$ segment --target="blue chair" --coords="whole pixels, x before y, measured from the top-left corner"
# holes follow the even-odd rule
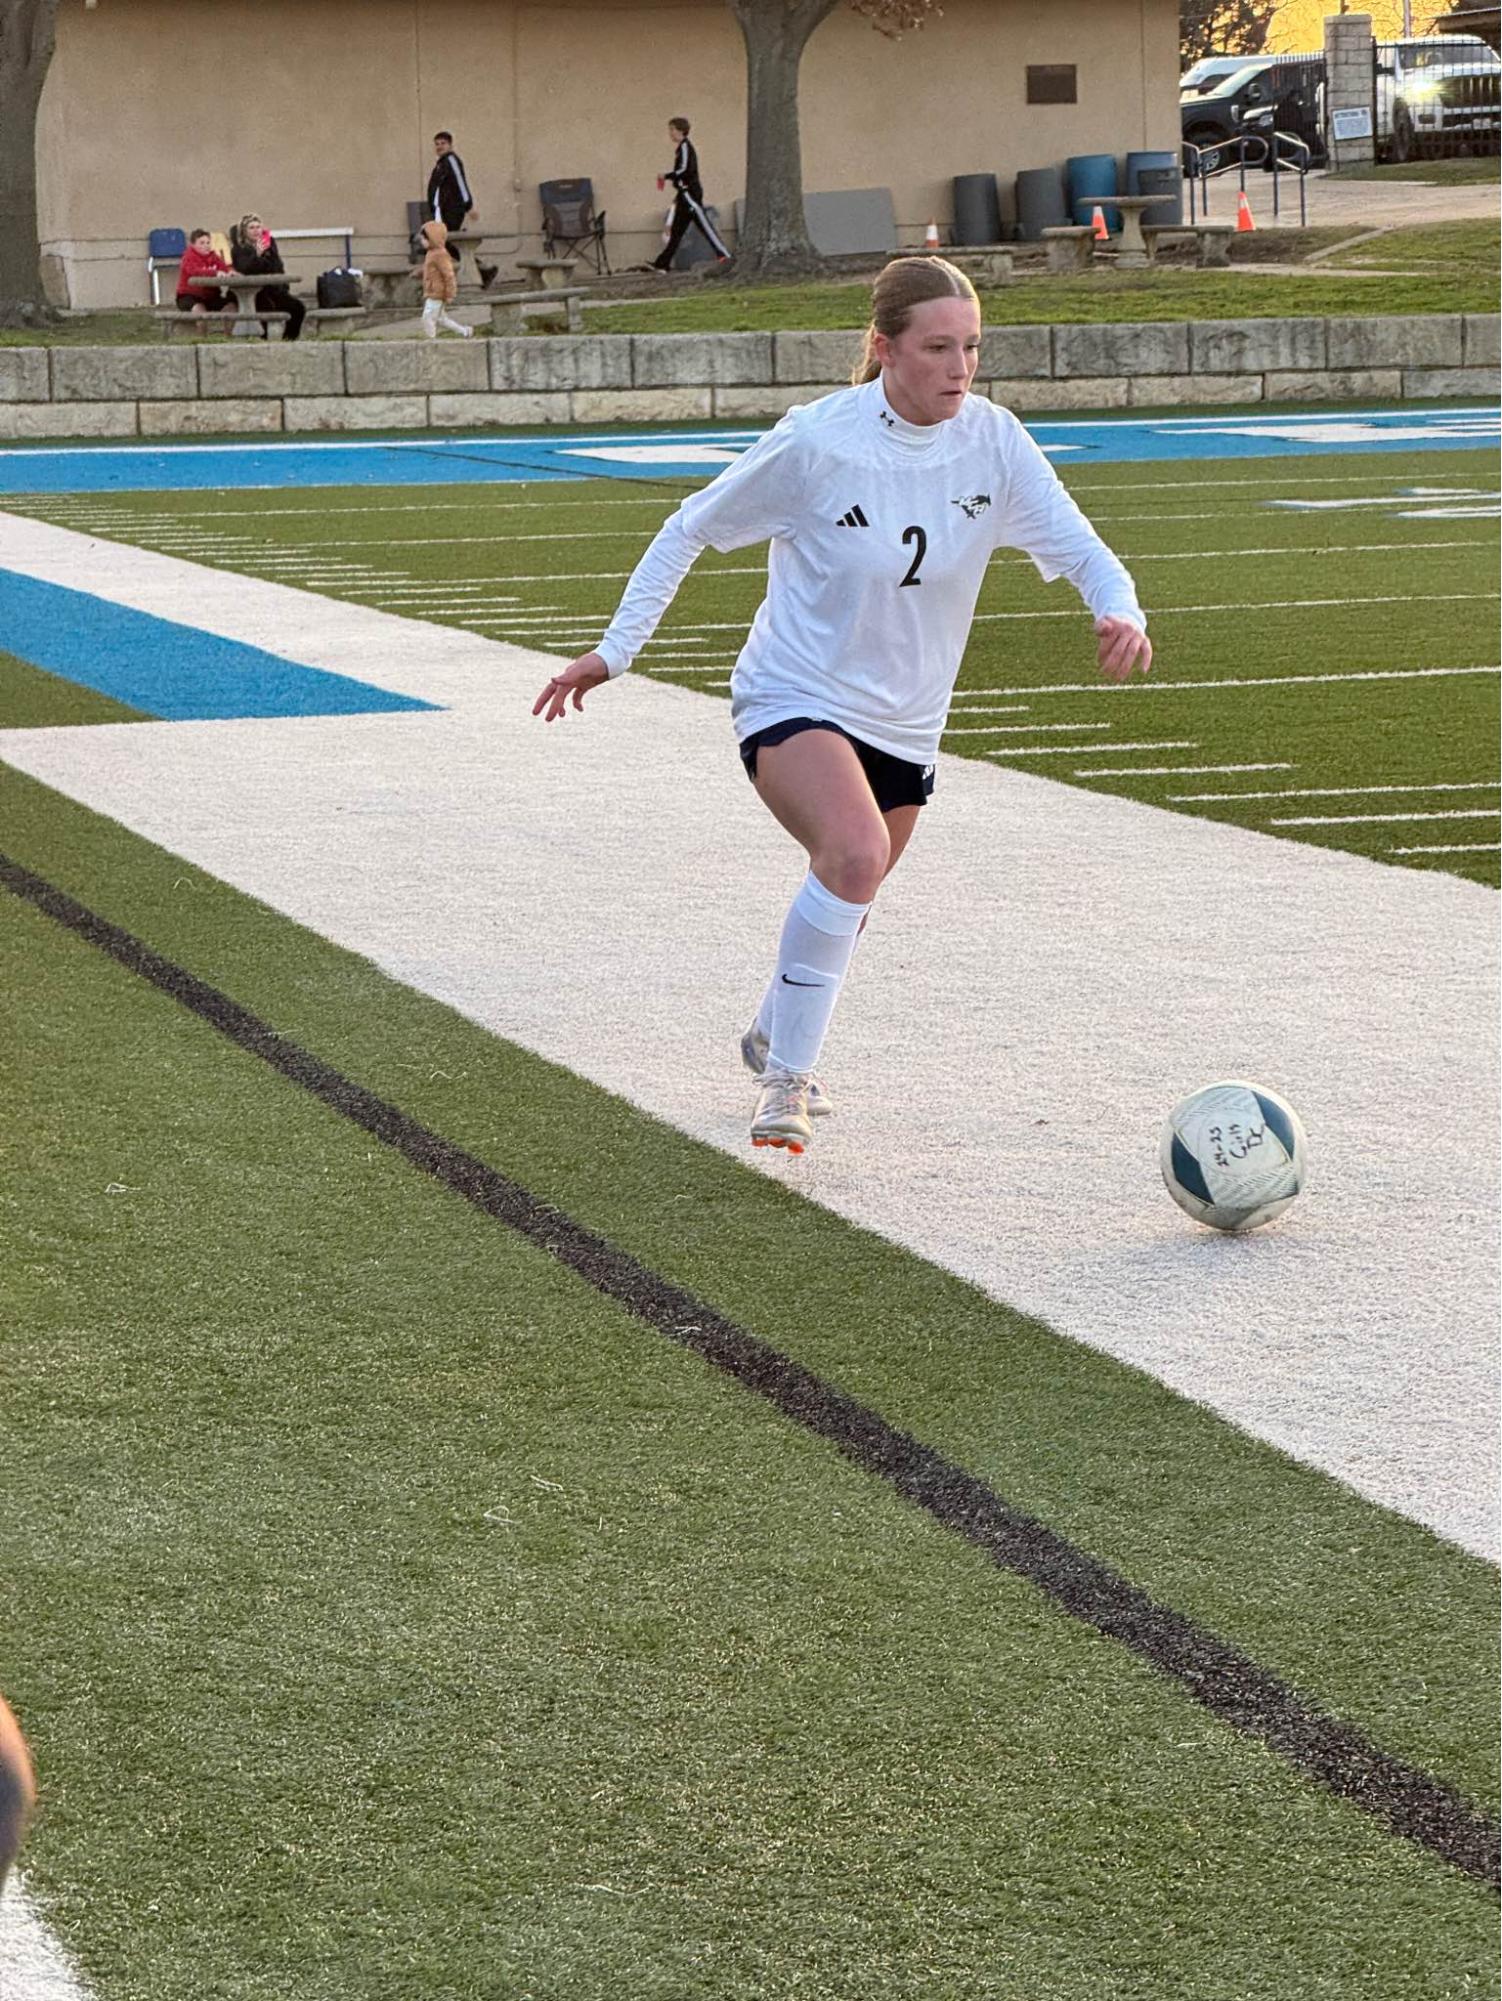
[[[147,267],[153,306],[160,303],[158,273],[161,268],[178,263],[187,249],[186,233],[180,228],[156,228],[149,231]]]

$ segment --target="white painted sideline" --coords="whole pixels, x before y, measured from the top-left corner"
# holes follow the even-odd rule
[[[806,1163],[771,1165],[805,1193],[1080,1339],[1139,1365],[1269,1441],[1477,1552],[1493,1549],[1493,1136],[1495,899],[1476,885],[1260,835],[966,760],[942,759],[938,801],[876,911],[828,1057],[843,1109]],[[5,523],[12,566],[170,617],[207,601],[222,633],[451,706],[443,714],[11,731],[5,757],[358,952],[393,974],[728,1152],[743,1153],[746,1104],[734,1043],[761,983],[797,862],[741,777],[722,702],[629,677],[551,731],[529,717],[546,656],[248,578],[228,598],[203,596],[192,565],[17,518]],[[1299,1105],[1312,1136],[1315,1187],[1276,1230],[1243,1242],[1191,1228],[1158,1187],[1154,1140],[1163,1110],[1183,1089],[1227,1072],[1264,1078]],[[1441,1106],[1444,1144],[1425,1145]]]
[[[5,2001],[87,2001],[88,1991],[57,1940],[41,1920],[25,1888],[22,1877],[14,1875],[0,1896],[0,1996]]]

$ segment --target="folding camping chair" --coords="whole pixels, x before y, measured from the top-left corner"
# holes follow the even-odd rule
[[[605,212],[595,213],[592,184],[588,178],[554,179],[539,185],[543,222],[542,234],[544,254],[550,258],[562,255],[584,255],[600,275],[610,275],[605,232]]]

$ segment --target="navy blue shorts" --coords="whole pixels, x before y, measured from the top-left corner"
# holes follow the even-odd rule
[[[864,743],[833,722],[803,716],[786,719],[753,734],[741,742],[738,748],[748,775],[754,782],[758,750],[764,746],[775,746],[807,730],[827,730],[844,738],[854,749],[866,775],[879,810],[884,813],[903,806],[923,806],[934,789],[934,767],[909,762]]]

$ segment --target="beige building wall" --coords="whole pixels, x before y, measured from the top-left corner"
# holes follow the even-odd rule
[[[146,300],[145,236],[154,225],[221,228],[251,209],[276,229],[351,224],[357,262],[405,254],[405,202],[423,194],[435,128],[452,128],[498,262],[536,251],[538,181],[561,175],[588,174],[607,213],[612,260],[623,265],[655,255],[666,201],[653,184],[668,160],[667,117],[690,116],[707,188],[727,227],[745,178],[745,59],[739,32],[724,0],[97,0],[62,0],[56,56],[43,98],[38,141],[42,247],[62,259],[73,305],[137,304]],[[947,222],[955,173],[996,172],[1006,215],[1017,170],[1062,161],[1068,154],[1177,146],[1177,7],[1156,0],[947,0],[943,18],[895,43],[842,7],[813,35],[804,60],[800,95],[806,188],[891,187],[903,241],[918,241],[929,216]],[[1025,104],[1026,64],[1074,62],[1081,101],[1072,107]],[[338,245],[320,243],[287,259],[305,275],[339,259]]]

